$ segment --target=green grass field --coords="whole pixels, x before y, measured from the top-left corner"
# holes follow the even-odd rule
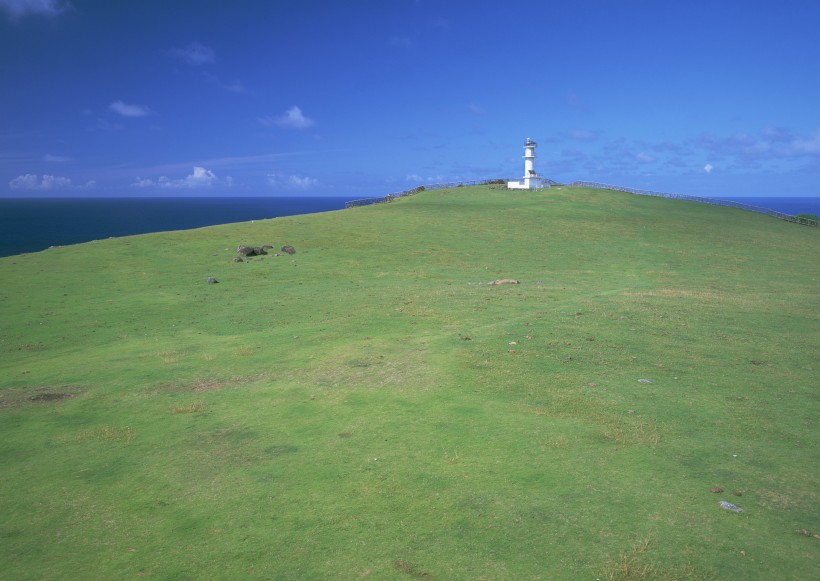
[[[797,531],[820,533],[817,370],[820,365],[820,231],[733,209],[569,187],[532,192],[471,187],[426,192],[378,206],[185,231],[112,239],[0,260],[0,579],[761,579],[816,579],[820,568],[820,539]],[[294,245],[297,254],[232,261],[237,245]],[[518,285],[484,285],[501,277],[518,279]],[[743,508],[739,514],[719,507],[721,499]]]

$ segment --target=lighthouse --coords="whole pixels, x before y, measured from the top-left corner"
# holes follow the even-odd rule
[[[549,187],[549,182],[545,180],[536,173],[534,169],[535,150],[537,143],[531,139],[527,138],[524,145],[524,174],[523,181],[509,181],[506,186],[511,189],[535,189]]]

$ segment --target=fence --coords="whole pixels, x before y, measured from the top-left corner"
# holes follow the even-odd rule
[[[713,205],[731,207],[764,214],[780,219],[791,222],[820,228],[820,221],[787,214],[770,209],[732,201],[669,193],[665,193],[587,181],[574,181],[572,186],[619,191],[639,195],[691,201]],[[389,194],[383,197],[364,198],[346,202],[345,208],[389,202],[396,198],[408,196],[424,191],[478,185],[496,184],[500,187],[505,187],[509,179],[490,179],[422,185],[411,189]],[[564,184],[546,178],[542,179],[552,186],[559,186]]]
[[[364,198],[346,202],[345,208],[369,205],[378,203],[389,202],[396,198],[408,196],[418,193],[422,191],[479,185],[484,185],[496,183],[506,183],[506,180],[494,179],[486,179],[484,180],[478,180],[458,182],[449,182],[436,184],[422,185],[411,189],[389,194],[383,197]]]
[[[504,188],[510,179],[504,178],[494,178],[490,179],[455,182],[449,182],[436,184],[422,185],[412,189],[390,194],[383,197],[365,198],[350,201],[345,203],[345,208],[369,205],[379,203],[388,202],[398,197],[408,196],[422,191],[481,185],[485,185],[494,184]],[[561,184],[550,179],[546,178],[541,178],[551,186],[560,186]]]
[[[738,202],[679,194],[665,193],[651,191],[586,181],[575,181],[570,185],[581,187],[613,190],[625,192],[633,194],[691,201],[713,205],[731,207],[764,214],[780,219],[791,222],[816,227],[820,227],[820,221],[786,214],[775,210],[755,206]]]

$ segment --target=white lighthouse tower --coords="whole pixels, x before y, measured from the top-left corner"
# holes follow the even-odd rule
[[[535,149],[538,144],[531,139],[527,137],[524,147],[525,152],[524,156],[525,164],[523,181],[511,181],[507,183],[507,187],[511,189],[535,189],[549,187],[549,182],[545,180],[536,173],[534,169]]]

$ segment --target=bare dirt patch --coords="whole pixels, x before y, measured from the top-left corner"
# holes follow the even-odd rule
[[[80,393],[79,388],[74,386],[41,386],[43,387],[3,390],[0,394],[0,408],[9,407],[14,407],[27,404],[42,404],[57,403],[74,398]]]
[[[50,402],[59,401],[72,398],[73,394],[68,393],[54,392],[45,392],[30,396],[28,399],[31,401],[40,402]]]

